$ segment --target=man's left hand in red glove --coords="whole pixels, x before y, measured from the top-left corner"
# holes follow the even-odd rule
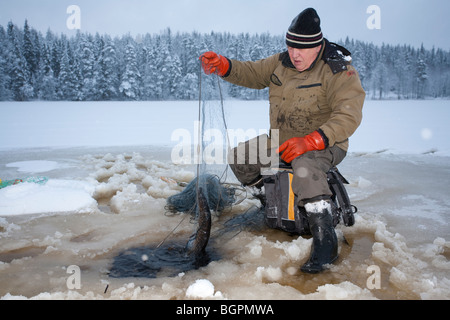
[[[310,134],[303,137],[295,137],[287,140],[277,149],[276,153],[282,153],[281,159],[287,163],[291,163],[294,159],[303,154],[310,151],[318,150],[322,150],[326,148],[326,143],[322,135],[319,131],[315,131]]]

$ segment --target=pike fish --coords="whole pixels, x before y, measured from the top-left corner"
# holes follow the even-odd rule
[[[187,243],[185,248],[188,255],[193,255],[197,256],[205,253],[205,250],[208,243],[210,237],[211,223],[211,214],[210,209],[202,188],[199,188],[197,195],[198,219],[198,225],[197,229],[190,237]]]

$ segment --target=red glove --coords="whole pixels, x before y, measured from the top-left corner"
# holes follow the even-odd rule
[[[301,155],[307,152],[317,150],[322,150],[326,148],[325,142],[322,136],[318,131],[314,131],[314,132],[304,137],[296,137],[289,139],[285,142],[276,150],[277,154],[282,152],[281,159],[286,162],[290,163],[296,158]]]
[[[228,71],[230,67],[230,64],[227,58],[224,57],[215,53],[215,52],[210,51],[201,55],[199,59],[201,60],[203,70],[207,75],[214,73],[222,77],[227,74]]]

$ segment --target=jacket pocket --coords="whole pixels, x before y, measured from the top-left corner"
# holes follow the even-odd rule
[[[298,86],[295,94],[294,104],[300,109],[304,110],[304,112],[310,115],[313,114],[319,114],[328,113],[332,110],[330,110],[323,93],[322,83],[315,83],[311,84],[302,85]]]
[[[317,108],[319,97],[322,93],[322,83],[315,83],[313,84],[309,84],[297,86],[294,94],[293,105],[302,110],[308,113]]]
[[[270,81],[277,86],[282,86],[282,82],[281,81],[275,73],[273,73],[270,78]]]
[[[322,83],[314,83],[316,84],[302,85],[298,86],[297,89],[304,89],[316,87],[321,87],[322,85]]]

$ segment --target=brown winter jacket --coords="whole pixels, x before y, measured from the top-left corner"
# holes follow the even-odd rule
[[[279,144],[293,137],[302,137],[316,130],[320,129],[326,137],[328,147],[335,145],[346,151],[348,150],[348,139],[355,131],[362,121],[362,111],[365,95],[357,72],[354,67],[350,65],[350,53],[344,48],[329,42],[325,39],[320,52],[316,60],[308,70],[301,72],[297,71],[291,62],[287,51],[255,62],[249,61],[244,62],[230,59],[231,64],[228,74],[224,76],[225,80],[234,84],[260,90],[269,86],[270,120],[271,129],[279,129]]]

